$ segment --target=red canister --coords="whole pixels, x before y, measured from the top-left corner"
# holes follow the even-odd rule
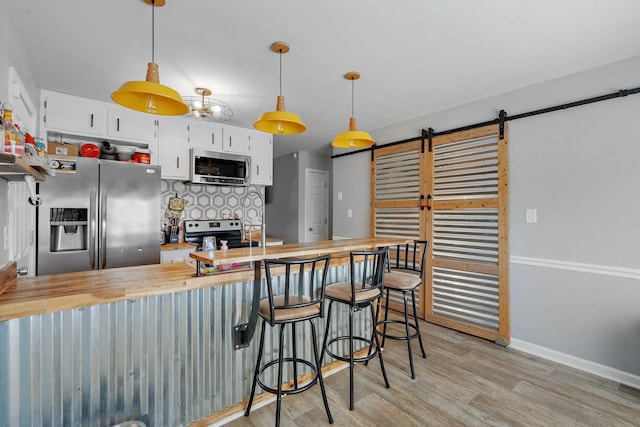
[[[133,156],[133,161],[139,163],[150,164],[150,154],[147,150],[144,150],[140,151],[136,151]]]

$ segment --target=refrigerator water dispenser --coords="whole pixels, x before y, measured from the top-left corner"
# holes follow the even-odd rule
[[[87,209],[63,208],[51,208],[51,221],[50,252],[81,251],[87,249]]]

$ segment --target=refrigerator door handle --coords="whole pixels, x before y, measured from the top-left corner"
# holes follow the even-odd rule
[[[100,242],[99,248],[100,252],[100,269],[105,269],[107,260],[106,259],[106,240],[107,232],[106,228],[107,220],[107,195],[105,191],[101,191],[100,204],[101,213]]]
[[[89,218],[89,245],[90,269],[92,270],[96,269],[96,247],[97,211],[97,203],[96,188],[90,190]]]

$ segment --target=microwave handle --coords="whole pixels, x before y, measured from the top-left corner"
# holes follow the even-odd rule
[[[248,157],[245,161],[245,182],[248,182],[250,177],[250,164],[249,159]]]

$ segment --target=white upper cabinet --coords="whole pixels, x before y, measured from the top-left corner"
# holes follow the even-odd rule
[[[102,102],[60,93],[47,91],[42,90],[42,100],[43,124],[48,131],[54,131],[69,134],[103,137],[106,133],[107,109],[107,104]]]
[[[188,140],[188,144],[190,148],[197,148],[219,152],[223,150],[223,127],[219,123],[202,121],[187,121],[188,131],[189,135]]]
[[[273,185],[273,151],[272,136],[273,135],[257,131],[251,135],[250,143],[251,167],[251,176],[250,180],[251,184],[260,185]]]
[[[158,142],[160,155],[161,175],[163,179],[172,179],[187,180],[189,177],[189,148],[187,142],[189,136],[187,124],[183,118],[161,117],[158,120]]]
[[[113,104],[115,105],[108,105],[108,115],[107,137],[126,141],[150,143],[156,141],[157,120],[156,116],[135,111]]]
[[[223,151],[232,153],[249,155],[249,147],[250,135],[255,131],[248,129],[229,126],[224,126],[223,131]]]

